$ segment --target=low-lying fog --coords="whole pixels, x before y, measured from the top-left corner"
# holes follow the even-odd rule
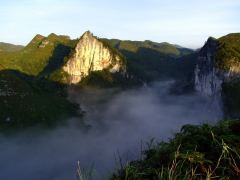
[[[107,177],[117,166],[116,158],[119,154],[124,160],[128,160],[139,157],[142,141],[145,145],[152,138],[159,140],[166,140],[179,130],[182,125],[190,123],[197,124],[204,122],[213,122],[221,118],[221,111],[213,99],[200,96],[196,94],[186,95],[174,95],[169,93],[169,88],[173,82],[170,81],[166,82],[159,82],[149,87],[144,87],[137,89],[120,92],[117,90],[86,90],[84,91],[70,90],[70,99],[75,101],[80,102],[82,108],[87,111],[84,121],[89,126],[87,131],[79,127],[78,123],[79,119],[70,119],[68,125],[56,127],[55,129],[48,130],[30,129],[12,136],[0,136],[0,179],[5,180],[13,180],[17,179],[26,180],[68,180],[76,179],[76,167],[78,159],[82,168],[91,168],[92,165],[98,177]]]

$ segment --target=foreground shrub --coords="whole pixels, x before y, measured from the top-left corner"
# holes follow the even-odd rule
[[[169,142],[162,142],[145,151],[143,160],[132,161],[116,171],[111,177],[111,179],[130,179],[134,180],[153,179],[164,179],[168,180],[179,179],[240,179],[240,122],[238,119],[233,121],[223,121],[214,126],[206,124],[202,125],[186,125],[182,127],[181,131],[174,136]]]

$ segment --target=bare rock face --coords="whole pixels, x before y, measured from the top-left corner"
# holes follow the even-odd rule
[[[195,69],[195,89],[199,92],[206,95],[213,96],[218,95],[216,94],[221,94],[222,90],[222,84],[225,82],[231,81],[234,77],[239,77],[240,73],[240,63],[234,59],[237,59],[234,57],[227,59],[226,68],[224,69],[220,67],[216,64],[216,53],[218,50],[218,42],[217,40],[213,38],[209,38],[205,45],[204,46],[200,51],[198,56],[197,63]]]
[[[64,66],[63,69],[69,76],[68,83],[73,84],[79,83],[83,77],[84,77],[88,76],[90,72],[95,71],[100,71],[106,69],[110,71],[111,73],[122,72],[124,73],[126,69],[123,59],[120,54],[114,51],[103,42],[97,38],[93,36],[94,35],[90,32],[88,31],[83,34],[75,48],[75,52],[73,55]]]
[[[225,116],[235,117],[239,118],[240,116],[239,106],[240,102],[237,97],[239,93],[240,63],[239,49],[238,42],[240,42],[240,34],[231,34],[224,37],[217,39],[209,38],[202,49],[198,53],[197,62],[195,68],[195,90],[203,96],[207,96],[211,98],[211,103],[209,106],[209,111],[211,111],[212,106],[215,111],[224,112]]]
[[[217,43],[214,38],[209,38],[205,45],[204,46],[200,51],[197,58],[197,63],[195,67],[195,89],[197,92],[203,96],[205,96],[209,97],[211,101],[208,105],[208,111],[211,111],[218,112],[215,118],[217,119],[222,118],[223,114],[222,113],[223,104],[222,103],[222,84],[224,81],[224,74],[215,64],[215,53],[217,49]]]
[[[214,54],[216,50],[216,46],[217,46],[216,42],[213,38],[209,38],[207,42],[201,50],[198,57],[197,62],[195,69],[195,89],[199,92],[206,95],[213,96],[217,94],[221,93],[221,88],[223,80],[222,74],[220,70],[215,66],[214,61]]]

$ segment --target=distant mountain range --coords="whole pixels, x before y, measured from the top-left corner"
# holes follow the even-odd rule
[[[191,53],[194,51],[189,49],[167,43],[159,43],[148,41],[123,41],[114,39],[110,40],[106,39],[102,39],[95,37],[90,33],[85,32],[81,39],[72,40],[67,36],[59,36],[53,33],[46,37],[37,34],[27,46],[19,50],[19,49],[14,52],[2,51],[0,54],[1,59],[0,64],[7,69],[11,69],[18,70],[29,75],[40,76],[54,76],[53,79],[63,82],[69,77],[60,77],[63,79],[59,79],[59,76],[64,73],[61,68],[70,59],[74,56],[78,50],[77,47],[84,48],[92,45],[92,42],[98,42],[88,49],[92,49],[92,54],[88,54],[88,57],[86,57],[87,52],[83,52],[79,54],[85,54],[83,58],[88,58],[89,62],[94,54],[94,60],[83,66],[88,66],[90,67],[85,67],[85,75],[88,69],[92,72],[98,70],[102,70],[99,65],[97,69],[90,70],[91,63],[98,62],[99,64],[101,58],[107,61],[109,57],[104,57],[100,53],[100,57],[96,57],[96,52],[103,52],[103,49],[96,49],[98,48],[102,48],[101,45],[107,48],[105,52],[112,54],[119,54],[119,58],[124,54],[124,58],[130,60],[126,62],[128,71],[133,76],[137,76],[138,73],[140,79],[148,79],[157,78],[168,72],[166,71],[163,73],[161,69],[164,66],[170,66],[168,69],[172,67],[172,63],[167,60],[172,60]],[[80,41],[85,37],[91,40],[87,42]],[[83,72],[75,72],[75,74],[80,74]],[[79,63],[79,71],[82,70]],[[73,79],[74,75],[70,73]],[[68,67],[67,71],[71,71]],[[105,70],[107,67],[103,67]],[[144,67],[145,70],[141,69]]]
[[[0,42],[0,53],[2,51],[7,52],[11,52],[18,51],[24,48],[24,46],[20,45],[16,45],[8,43]]]
[[[66,96],[66,88],[71,85],[78,86],[113,87],[117,87],[126,88],[158,80],[169,79],[176,79],[176,85],[175,90],[178,92],[187,92],[196,90],[204,94],[211,95],[224,92],[224,100],[226,113],[231,116],[240,116],[240,97],[238,94],[240,87],[238,77],[240,70],[240,34],[230,34],[219,39],[209,38],[204,47],[197,51],[164,42],[160,43],[149,41],[124,41],[116,39],[108,39],[95,37],[91,32],[87,31],[78,39],[71,40],[68,36],[57,35],[53,33],[46,37],[37,34],[26,47],[13,45],[5,43],[0,43],[0,99],[2,103],[0,105],[0,127],[19,127],[19,124],[25,126],[44,122],[48,124],[59,117],[66,116],[80,115],[81,110],[78,106],[67,101]],[[18,104],[22,105],[17,109]],[[26,113],[23,117],[22,112]],[[236,97],[233,101],[233,96]]]

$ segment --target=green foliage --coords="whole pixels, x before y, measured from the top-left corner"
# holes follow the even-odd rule
[[[240,117],[240,83],[240,79],[238,78],[235,79],[228,82],[223,83],[222,87],[223,91],[223,99],[225,110],[225,114],[226,114],[231,117]]]
[[[147,40],[145,41],[126,41],[128,40],[123,41],[115,39],[109,39],[111,40],[105,39],[104,40],[109,42],[112,46],[113,47],[123,51],[127,51],[131,52],[136,53],[142,48],[145,48],[153,50],[158,52],[164,55],[167,55],[173,57],[180,57],[180,56],[189,54],[193,52],[192,50],[175,45],[164,42],[162,43],[158,43]]]
[[[53,124],[61,118],[69,116],[76,115],[78,108],[76,104],[72,104],[66,100],[65,87],[61,83],[67,83],[68,78],[68,74],[62,70],[62,67],[74,53],[74,49],[79,39],[71,40],[66,36],[59,36],[53,33],[46,37],[37,34],[28,45],[18,51],[14,51],[9,47],[11,52],[4,51],[0,52],[0,94],[0,99],[2,103],[0,105],[0,128],[24,127],[39,124]],[[85,77],[80,84],[82,86],[108,87],[128,87],[138,85],[144,81],[150,81],[159,77],[169,77],[175,70],[177,62],[175,58],[181,54],[179,47],[165,43],[155,43],[150,41],[140,42],[98,39],[113,53],[120,56],[123,68],[128,68],[128,73],[124,75],[120,73],[111,73],[106,69],[102,71],[91,72],[89,76]]]
[[[132,53],[128,51],[123,51],[123,53],[127,58],[127,65],[129,73],[134,75],[136,77],[144,81],[150,81],[158,78],[162,78],[171,76],[171,70],[174,65],[174,59],[170,58],[171,57],[164,56],[156,51],[150,49],[142,48],[142,49],[137,52],[139,53]]]
[[[192,52],[191,50],[182,48],[177,46],[166,43],[157,43],[149,41],[139,42],[141,41],[126,41],[102,39],[98,38],[113,54],[117,54],[121,59],[123,69],[127,69],[129,76],[128,82],[132,82],[134,84],[139,84],[144,81],[150,81],[161,78],[178,77],[176,74],[179,63],[173,60],[178,56]],[[8,52],[0,53],[0,64],[4,66],[5,69],[11,69],[18,70],[27,74],[30,75],[47,78],[54,81],[65,83],[68,77],[61,68],[66,62],[71,57],[78,40],[71,40],[66,36],[58,36],[52,33],[47,37],[36,35],[30,43],[23,49],[17,52],[7,53]]]
[[[194,63],[190,62],[195,62],[193,57],[190,61],[185,61],[185,59],[191,59],[188,57],[182,58],[184,54],[189,54],[193,52],[192,50],[182,48],[178,46],[173,45],[166,43],[157,43],[149,41],[123,41],[115,39],[107,40],[109,39],[103,39],[121,52],[126,58],[127,70],[132,81],[137,82],[149,82],[155,80],[169,78],[186,78],[186,75],[190,75],[189,71],[194,68]],[[181,59],[176,59],[176,58],[181,56]],[[188,69],[184,68],[188,66]],[[182,69],[187,71],[181,71]]]
[[[8,71],[4,70],[0,72],[0,129],[18,128],[31,126],[38,125],[42,125],[51,126],[65,118],[80,115],[78,112],[80,110],[77,104],[73,104],[68,101],[66,92],[64,86],[60,84],[51,82],[43,79],[42,80],[38,80],[33,77],[25,75],[16,71]]]
[[[53,33],[46,37],[37,34],[26,47],[18,51],[12,52],[4,52],[0,53],[0,101],[3,103],[0,103],[0,129],[18,128],[36,125],[44,125],[51,126],[68,117],[77,116],[81,115],[80,110],[77,104],[72,104],[67,100],[66,87],[60,83],[66,76],[61,69],[62,65],[67,61],[67,57],[71,54],[78,40],[71,40],[66,36],[59,36]],[[53,80],[57,82],[52,82]]]
[[[54,71],[50,74],[49,75],[47,78],[52,81],[64,84],[67,84],[70,77],[69,74],[60,68]]]
[[[240,60],[240,33],[232,33],[234,34],[229,34],[225,36],[218,39],[218,44],[217,49],[216,56],[215,60],[218,67],[224,70],[228,70],[232,67],[237,66],[239,66]]]
[[[149,149],[144,152],[145,157],[141,160],[133,161],[127,164],[112,175],[111,179],[129,179],[133,180],[152,179],[208,179],[216,178],[219,179],[237,179],[240,175],[240,130],[240,120],[235,120],[233,121],[223,121],[214,126],[205,124],[203,125],[186,125],[182,127],[181,132],[176,134],[169,142],[162,142]]]
[[[45,37],[40,35],[36,35],[30,43],[23,49],[17,52],[5,53],[1,53],[0,56],[0,63],[7,69],[13,69],[18,70],[25,73],[29,75],[35,75],[35,76],[47,70],[43,69],[53,61],[58,63],[59,66],[63,58],[69,54],[71,49],[75,46],[76,41],[72,41],[66,36],[58,36],[54,34],[51,34],[47,37]],[[48,70],[50,69],[52,68],[48,68]]]
[[[217,46],[215,56],[215,62],[218,68],[226,72],[234,71],[230,74],[237,73],[235,77],[231,77],[231,79],[225,81],[222,86],[223,92],[224,107],[225,113],[227,116],[234,117],[240,117],[240,98],[239,94],[240,88],[240,80],[237,76],[240,71],[240,33],[232,33],[234,34],[229,34],[218,39],[217,42]]]
[[[24,46],[19,45],[15,45],[7,43],[0,42],[0,53],[3,52],[11,52],[18,51],[24,48]]]
[[[101,87],[122,87],[130,87],[130,86],[135,83],[133,82],[128,81],[128,79],[120,73],[112,73],[105,69],[106,70],[98,71],[94,71],[92,72],[87,76],[81,80],[80,85],[80,86],[84,86]]]

